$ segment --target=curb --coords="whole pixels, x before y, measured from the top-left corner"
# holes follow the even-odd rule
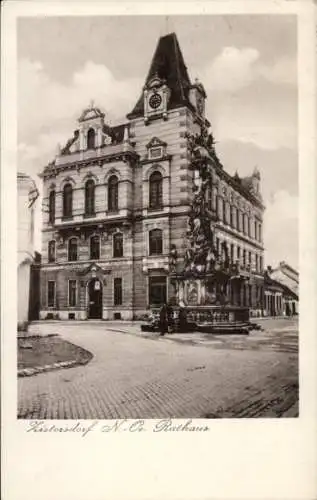
[[[45,365],[41,367],[27,368],[18,370],[18,377],[22,377],[31,376],[41,373],[58,369],[63,368],[69,368],[74,366],[83,364],[84,363],[79,363],[75,360],[70,360],[72,361],[67,361],[51,364],[53,365]]]

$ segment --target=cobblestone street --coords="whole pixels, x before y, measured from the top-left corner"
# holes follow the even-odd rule
[[[31,332],[45,334],[54,333],[90,351],[94,356],[88,365],[39,374],[32,377],[18,378],[18,417],[24,419],[106,419],[129,418],[179,418],[282,417],[294,417],[298,415],[298,320],[278,319],[260,321],[264,331],[254,331],[248,336],[235,335],[220,336],[196,334],[175,334],[160,338],[155,334],[141,334],[139,325],[120,322],[37,323],[32,325]]]

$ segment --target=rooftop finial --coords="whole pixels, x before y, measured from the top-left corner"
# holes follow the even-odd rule
[[[94,101],[95,100],[91,99],[89,104],[89,108],[92,109],[94,108]]]

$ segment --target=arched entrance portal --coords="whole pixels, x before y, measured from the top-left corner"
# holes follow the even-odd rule
[[[88,319],[102,319],[102,283],[98,278],[94,278],[89,282],[88,287]]]

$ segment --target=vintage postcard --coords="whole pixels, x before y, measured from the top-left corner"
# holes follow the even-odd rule
[[[266,2],[140,3],[80,2],[7,2],[3,7],[2,164],[1,201],[3,384],[3,479],[5,500],[106,499],[316,499],[316,395],[316,222],[316,147],[315,6],[313,2]]]

